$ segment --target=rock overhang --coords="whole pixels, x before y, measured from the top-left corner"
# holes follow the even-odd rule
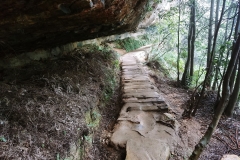
[[[17,1],[13,0],[3,0],[0,7],[1,11],[0,18],[1,16],[0,27],[0,49],[1,47],[0,57],[11,54],[17,54],[30,51],[41,48],[49,48],[62,45],[67,43],[100,37],[109,35],[122,33],[133,30],[136,28],[141,18],[145,12],[147,4],[149,0],[74,0],[70,1],[62,0],[53,0],[49,1],[45,0],[21,0]]]

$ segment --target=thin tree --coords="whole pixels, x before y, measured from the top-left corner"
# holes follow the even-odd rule
[[[195,0],[193,0],[191,10],[191,17],[192,21],[191,19],[192,31],[191,39],[190,43],[191,41],[190,48],[191,61],[190,68],[190,77],[193,77],[194,69],[194,53],[195,47],[196,31],[196,19],[195,21],[196,8],[195,10],[196,5]]]
[[[239,93],[240,81],[240,57],[238,57],[238,63],[236,63],[233,70],[233,74],[231,76],[229,84],[230,86],[230,100],[225,110],[225,114],[229,117],[231,117],[233,113],[233,111],[236,105]],[[238,15],[236,24],[234,37],[234,41],[236,41],[237,35],[239,34],[240,28],[240,12],[239,14],[240,8],[240,4],[238,4]],[[238,71],[237,75],[236,80],[235,80],[235,76],[237,71],[237,67],[238,67]],[[235,84],[234,85],[234,80],[235,82]],[[232,44],[235,45],[235,43]]]
[[[230,79],[230,88],[231,94],[233,92],[233,88],[236,75],[237,65],[234,67],[234,71]],[[235,41],[239,32],[240,24],[240,16],[238,16],[237,17],[236,25],[234,35],[234,39]],[[238,6],[238,15],[239,15],[240,7],[239,3]]]
[[[238,72],[236,80],[232,94],[231,94],[229,102],[225,110],[225,112],[226,116],[231,117],[233,113],[233,111],[236,105],[238,99],[240,87],[240,57],[239,55],[238,62]]]
[[[236,27],[235,23],[236,25],[235,19],[239,19],[237,18],[230,18],[233,19],[231,25],[231,27],[230,32],[227,38],[228,43],[230,40],[231,40],[234,29],[235,31],[234,27],[234,25],[236,29]],[[220,83],[218,87],[218,91],[216,103],[215,107],[216,106],[217,106],[218,101],[219,103],[220,97],[221,86],[223,79],[222,80],[221,78]],[[230,53],[230,48],[229,46],[225,59],[228,60]],[[235,7],[235,10],[234,15],[239,15],[237,14],[238,12],[238,8],[240,7]],[[226,71],[227,68],[224,64],[223,75],[224,75]],[[236,37],[237,38],[235,34],[234,37],[235,38],[234,41],[236,41]],[[231,86],[231,78],[230,80],[230,88]],[[234,0],[232,0],[233,1],[234,3]],[[233,3],[231,4],[234,5]],[[232,46],[234,45],[233,43]]]
[[[186,61],[184,70],[182,78],[182,82],[181,82],[183,86],[188,86],[189,84],[190,76],[194,75],[193,74],[193,69],[194,61],[193,63],[194,54],[195,36],[195,30],[196,32],[195,23],[195,0],[192,0],[190,3],[190,19],[189,23],[188,40],[188,52],[187,61]]]
[[[223,18],[224,12],[226,1],[227,0],[223,0],[223,2],[221,14],[220,19],[219,19],[217,27],[215,29],[214,35],[213,46],[212,48],[210,60],[209,67],[207,70],[205,77],[205,79],[203,83],[203,86],[201,91],[200,96],[192,113],[193,116],[195,116],[197,110],[199,105],[199,103],[203,97],[207,83],[211,74],[211,67],[213,64],[213,60],[214,56],[213,52],[215,51],[214,49],[216,45],[217,41],[218,34],[221,23]]]
[[[228,45],[227,46],[227,41],[229,41],[228,36],[229,21],[231,17],[232,12],[234,8],[233,7],[234,3],[233,0],[232,0],[231,4],[228,10],[227,20],[225,28],[224,39],[220,48],[218,51],[219,52],[218,57],[217,63],[216,66],[214,78],[212,88],[212,90],[216,90],[218,88],[217,84],[218,85],[220,70],[220,65],[223,63],[221,63],[224,57],[225,50],[227,49]],[[230,81],[231,83],[231,80]]]
[[[214,0],[211,0],[210,16],[209,21],[208,36],[208,40],[207,55],[207,69],[211,68],[210,67],[211,50],[212,48],[212,36],[213,38],[212,31],[213,16],[214,8]],[[207,86],[210,86],[210,82],[211,83],[209,79],[208,79],[206,83]]]
[[[177,51],[178,49],[177,53],[178,51],[177,56],[177,81],[179,84],[180,80],[180,69],[179,65],[180,61],[179,63],[180,59],[180,27],[181,13],[180,4],[180,0],[178,2],[178,14],[179,12],[178,21],[178,43],[177,48],[178,46]]]
[[[237,59],[239,55],[240,51],[239,52],[240,46],[240,35],[238,35],[237,43],[234,46],[233,53],[231,56],[226,73],[224,76],[223,84],[222,89],[222,97],[217,107],[217,109],[213,117],[213,119],[208,128],[208,129],[204,135],[201,139],[199,143],[195,146],[195,148],[190,157],[189,160],[197,160],[202,152],[203,150],[209,142],[211,137],[217,126],[223,112],[228,103],[230,95],[230,91],[229,84],[230,78]]]

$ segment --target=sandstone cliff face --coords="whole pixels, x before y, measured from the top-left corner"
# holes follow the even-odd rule
[[[0,57],[10,53],[16,54],[29,51],[32,51],[38,48],[48,48],[65,44],[71,42],[83,40],[119,33],[121,33],[135,29],[144,12],[148,2],[148,0],[74,0],[70,1],[62,0],[15,0],[2,0],[0,7],[1,12],[0,15]]]

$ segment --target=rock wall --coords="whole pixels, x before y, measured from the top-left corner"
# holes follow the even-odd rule
[[[32,51],[38,48],[50,48],[62,45],[67,43],[89,39],[115,34],[123,33],[135,29],[144,13],[149,0],[74,0],[70,1],[62,0],[15,0],[2,0],[0,7],[1,12],[0,17],[0,57],[15,55],[20,53]]]
[[[110,41],[114,41],[119,39],[123,39],[129,37],[137,37],[146,34],[146,30],[140,29],[136,33],[132,32],[128,32],[121,34],[114,35],[96,38],[88,40],[76,42],[74,42],[59,46],[46,49],[37,49],[33,51],[22,53],[20,53],[14,56],[4,56],[6,57],[0,59],[0,77],[1,75],[1,71],[5,69],[10,68],[22,67],[35,61],[48,60],[53,60],[57,59],[63,55],[67,54],[72,51],[76,49],[85,45],[90,44],[101,45],[101,43]]]

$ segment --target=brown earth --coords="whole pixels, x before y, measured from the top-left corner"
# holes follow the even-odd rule
[[[191,95],[192,91],[181,88],[177,83],[177,82],[170,79],[162,73],[166,73],[162,67],[158,63],[152,62],[148,64],[150,67],[149,74],[154,80],[156,85],[162,94],[162,97],[164,97],[165,101],[176,115],[177,119],[181,125],[179,135],[182,142],[178,144],[176,148],[174,153],[172,153],[171,160],[184,160],[188,158],[196,145],[205,132],[212,119],[214,103],[216,98],[216,93],[211,91],[207,91],[203,99],[200,103],[200,108],[197,112],[196,117],[192,117],[191,119],[181,117],[183,113],[188,106],[188,101]],[[240,110],[236,107],[233,118],[228,118],[224,116],[221,118],[220,122],[209,143],[201,155],[199,160],[220,160],[224,154],[235,154],[240,156],[240,146],[236,142],[240,139],[239,134],[240,120],[239,116],[240,114]]]

